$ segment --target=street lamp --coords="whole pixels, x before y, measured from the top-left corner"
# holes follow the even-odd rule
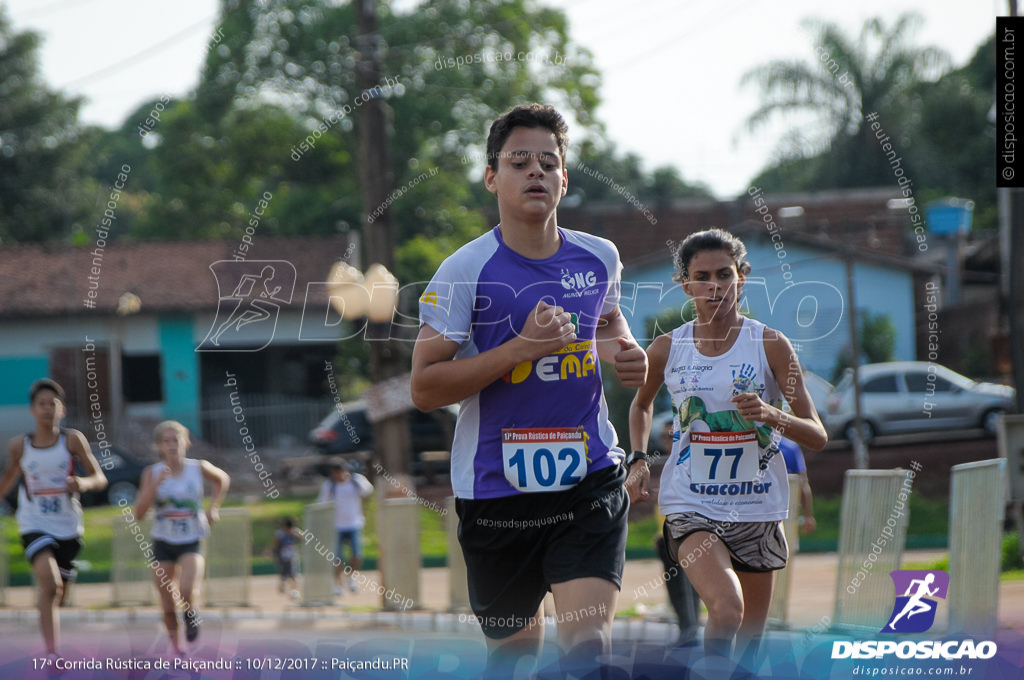
[[[406,456],[411,447],[406,412],[413,408],[408,382],[409,374],[384,370],[385,365],[396,366],[398,362],[397,350],[391,338],[393,319],[398,303],[399,282],[396,277],[381,264],[372,264],[365,273],[344,262],[338,262],[331,269],[327,280],[331,306],[344,318],[353,321],[364,318],[367,322],[364,338],[370,342],[372,386],[366,393],[368,419],[374,427],[374,440],[377,455],[391,475],[404,475],[408,470]]]
[[[331,304],[341,317],[353,320],[360,318],[367,318],[371,324],[366,337],[369,340],[390,340],[390,328],[398,302],[399,281],[386,267],[378,263],[370,266],[365,275],[352,265],[339,261],[332,268],[328,276],[328,289]]]

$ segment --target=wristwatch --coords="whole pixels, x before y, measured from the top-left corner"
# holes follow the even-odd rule
[[[637,450],[633,450],[626,458],[625,463],[628,468],[635,462],[639,460],[645,461],[645,462],[649,461],[649,456],[645,451]]]

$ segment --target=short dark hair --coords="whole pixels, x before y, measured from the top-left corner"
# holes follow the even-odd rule
[[[43,378],[37,380],[31,385],[29,393],[29,404],[33,403],[37,394],[41,391],[45,390],[49,390],[54,392],[63,403],[66,399],[64,389],[55,381],[49,378]]]
[[[673,251],[673,261],[675,266],[674,281],[682,281],[689,278],[688,267],[694,256],[700,251],[719,250],[726,251],[734,260],[738,272],[744,274],[749,273],[751,266],[747,260],[747,252],[745,246],[741,240],[730,232],[716,227],[693,233],[686,237]]]
[[[292,516],[288,516],[283,519],[283,523],[285,527],[290,529],[295,527],[295,520]]]
[[[535,103],[528,105],[520,105],[511,109],[492,123],[488,136],[486,149],[488,166],[493,170],[497,170],[500,153],[513,129],[517,127],[536,128],[540,127],[548,129],[554,134],[560,157],[564,168],[568,144],[568,127],[562,115],[551,106]]]

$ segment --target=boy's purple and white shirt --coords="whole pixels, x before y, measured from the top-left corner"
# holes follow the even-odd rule
[[[499,498],[529,492],[558,491],[575,485],[587,474],[617,463],[622,457],[604,398],[595,335],[600,316],[614,310],[619,302],[621,266],[615,246],[604,238],[560,228],[561,246],[549,259],[533,260],[516,253],[503,242],[498,226],[458,250],[442,263],[420,300],[420,320],[459,345],[455,359],[470,357],[503,344],[519,332],[540,299],[574,314],[578,339],[560,351],[520,365],[479,393],[462,400],[452,450],[452,485],[457,497],[467,499]]]

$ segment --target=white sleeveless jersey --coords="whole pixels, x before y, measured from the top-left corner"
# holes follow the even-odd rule
[[[78,495],[67,493],[66,478],[73,475],[73,457],[68,449],[65,434],[61,432],[57,441],[53,446],[44,449],[33,447],[30,436],[26,435],[24,442],[24,452],[20,464],[22,476],[16,517],[21,534],[40,532],[58,539],[70,539],[82,536],[84,532],[82,510]]]
[[[781,408],[782,394],[768,363],[763,344],[764,324],[745,318],[742,327],[732,347],[723,355],[712,357],[701,354],[693,344],[693,322],[678,327],[671,334],[672,341],[664,376],[673,404],[673,447],[662,473],[659,502],[663,515],[693,511],[719,521],[774,521],[786,518],[788,511],[788,479],[784,459],[778,449],[780,433],[768,425],[743,418],[730,400],[735,394],[754,391],[768,404]]]
[[[153,538],[169,543],[180,545],[195,542],[208,535],[208,524],[203,508],[203,479],[200,461],[192,459],[185,459],[183,472],[179,475],[167,477],[157,488],[155,502],[156,518],[152,534]],[[154,465],[152,472],[155,478],[159,476],[166,465],[162,462]]]

